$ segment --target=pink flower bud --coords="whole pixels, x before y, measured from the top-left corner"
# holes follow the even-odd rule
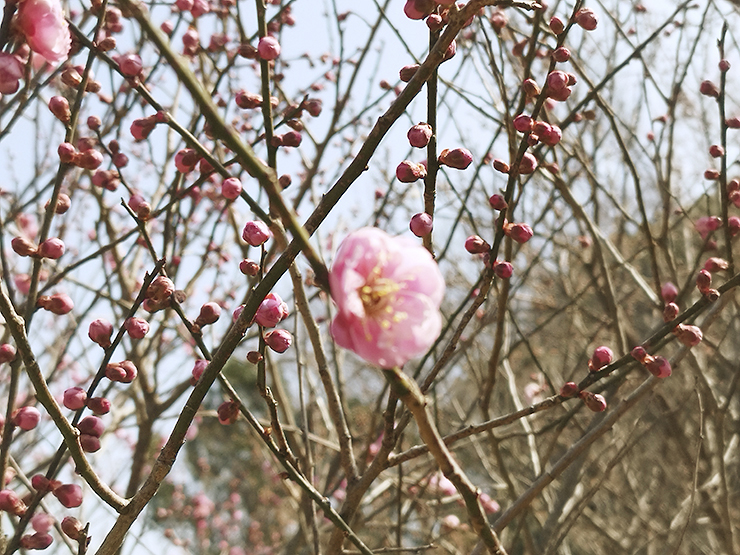
[[[128,202],[128,206],[135,212],[138,218],[144,221],[148,220],[151,214],[151,205],[147,202],[145,200],[143,196],[139,194],[133,194],[130,198]]]
[[[192,376],[190,381],[191,385],[195,386],[200,379],[204,372],[208,364],[207,360],[200,359],[195,361],[194,366],[191,372]]]
[[[456,53],[456,40],[455,42],[454,38],[448,46],[443,56],[442,62],[443,60],[443,62],[448,60],[454,57]]]
[[[672,372],[671,365],[663,356],[657,356],[648,361],[645,365],[648,371],[658,378],[665,378],[670,376]]]
[[[674,320],[678,316],[679,312],[679,308],[677,304],[671,302],[666,304],[663,311],[663,316],[664,322],[668,322]]]
[[[79,485],[71,484],[64,484],[53,490],[53,495],[58,499],[61,504],[67,508],[74,508],[80,506],[82,502],[82,490]]]
[[[81,153],[77,162],[78,166],[84,169],[90,170],[94,170],[98,168],[103,162],[103,155],[96,150],[88,150]]]
[[[80,434],[79,438],[79,442],[82,450],[87,453],[93,453],[99,451],[101,447],[101,442],[99,438],[92,435],[86,434]]]
[[[409,227],[413,234],[420,238],[431,233],[433,226],[433,219],[428,213],[418,213],[411,218]]]
[[[282,135],[281,144],[282,146],[291,147],[297,147],[301,145],[302,139],[302,135],[297,131],[293,130],[289,131]]]
[[[723,147],[719,145],[711,145],[709,149],[709,153],[713,158],[717,158],[722,157],[725,153],[725,151]]]
[[[678,290],[676,286],[671,282],[666,282],[661,289],[661,297],[666,303],[670,303],[676,300],[678,294]]]
[[[73,540],[77,540],[84,528],[80,521],[73,517],[67,516],[62,520],[61,525],[62,530],[69,538]]]
[[[523,114],[519,114],[513,119],[513,124],[516,130],[523,133],[531,131],[533,127],[533,121],[531,117],[527,115]]]
[[[700,84],[700,88],[699,90],[702,95],[714,98],[718,98],[720,93],[718,86],[710,80],[705,80]]]
[[[578,385],[574,382],[566,382],[561,388],[559,394],[564,397],[569,398],[576,396],[578,392]]]
[[[55,210],[55,214],[63,214],[67,212],[71,206],[71,202],[70,198],[67,194],[63,193],[59,193]],[[44,208],[48,208],[50,201],[46,201]]]
[[[47,492],[52,491],[61,485],[60,481],[54,480],[50,480],[41,474],[35,474],[31,480],[31,484],[34,489],[39,492]]]
[[[226,198],[232,200],[238,198],[242,191],[242,185],[240,179],[233,177],[231,177],[224,180],[221,185],[221,194]]]
[[[426,18],[425,22],[430,31],[435,32],[441,30],[444,26],[444,20],[440,15],[436,14],[431,14]]]
[[[208,302],[202,306],[198,317],[196,318],[195,323],[200,326],[209,325],[215,323],[219,319],[221,312],[221,308],[216,302]]]
[[[66,164],[70,164],[75,160],[75,156],[77,152],[75,147],[71,143],[65,142],[59,145],[57,152],[61,162]]]
[[[260,57],[265,60],[274,60],[280,55],[281,49],[279,42],[273,36],[267,36],[260,38],[257,49]]]
[[[408,160],[404,160],[396,167],[396,176],[398,180],[404,183],[412,183],[427,176],[427,171],[425,165],[414,163]]]
[[[62,293],[58,293],[50,296],[40,296],[37,300],[37,305],[48,311],[58,315],[63,315],[69,313],[74,307],[74,303],[68,295]]]
[[[428,124],[422,122],[411,127],[407,133],[407,137],[411,146],[417,148],[423,148],[427,146],[433,134],[432,127]]]
[[[720,174],[721,173],[717,170],[713,169],[706,169],[704,173],[704,178],[707,180],[716,180],[719,178]]]
[[[141,339],[146,336],[149,330],[149,325],[147,321],[140,318],[133,317],[127,319],[124,324],[124,326],[130,337],[134,339]]]
[[[261,221],[250,221],[245,224],[245,226],[243,230],[242,237],[250,246],[256,247],[265,243],[272,235],[267,225]]]
[[[301,104],[312,117],[318,117],[321,113],[323,104],[321,99],[315,98],[309,98]]]
[[[564,24],[560,18],[553,16],[549,22],[549,26],[552,31],[555,35],[559,35],[563,32],[565,28]]]
[[[36,532],[44,534],[50,530],[54,523],[54,519],[49,515],[45,513],[38,513],[31,518],[30,523],[32,527]]]
[[[234,311],[232,315],[232,321],[235,322],[237,321],[244,309],[245,305],[239,305]]]
[[[111,402],[107,398],[101,397],[88,398],[86,405],[89,410],[91,410],[94,415],[98,416],[106,414],[110,412],[111,406]]]
[[[246,356],[247,361],[251,363],[252,364],[257,364],[261,361],[263,360],[263,356],[257,351],[249,351]]]
[[[5,343],[5,344],[0,345],[0,364],[10,362],[15,359],[16,355],[16,350],[14,346],[10,344]]]
[[[139,75],[143,66],[141,58],[139,55],[131,53],[119,57],[118,60],[119,67],[123,76],[132,77]]]
[[[26,505],[14,491],[10,490],[2,490],[0,493],[0,511],[4,511],[17,516],[23,516],[27,509]]]
[[[404,13],[409,19],[416,20],[420,20],[425,18],[432,13],[435,6],[433,0],[407,0],[407,1],[404,7]]]
[[[239,267],[240,271],[245,275],[252,276],[256,276],[259,272],[259,264],[251,259],[245,259],[240,262]]]
[[[96,319],[89,325],[88,335],[91,340],[105,349],[111,346],[111,338],[113,330],[113,326],[106,319]]]
[[[508,18],[505,12],[498,9],[494,11],[489,19],[492,27],[496,33],[500,33],[503,29],[508,23]]]
[[[16,426],[25,431],[33,430],[39,424],[41,416],[40,412],[35,407],[29,406],[24,406],[14,411],[12,415],[12,421]]]
[[[721,59],[718,65],[718,66],[721,72],[725,73],[726,72],[730,70],[731,65],[729,61],[725,59]]]
[[[493,266],[494,274],[501,279],[509,279],[513,274],[513,268],[512,264],[507,261],[495,261]]]
[[[540,89],[535,80],[529,78],[522,82],[522,89],[526,97],[531,98],[541,95]]]
[[[288,306],[276,293],[269,293],[259,306],[255,315],[255,320],[260,326],[268,328],[273,328],[281,321],[288,316]]]
[[[187,174],[193,170],[198,162],[199,156],[193,149],[186,148],[178,151],[175,156],[175,164],[177,169],[180,173]]]
[[[740,218],[736,216],[732,216],[728,218],[728,225],[732,238],[740,232]]]
[[[465,242],[465,248],[469,253],[474,254],[479,254],[488,252],[490,249],[490,245],[484,240],[480,236],[472,235],[467,238]]]
[[[494,210],[501,211],[505,210],[508,206],[505,200],[503,195],[495,193],[489,199],[489,204]]]
[[[554,146],[559,143],[562,138],[562,131],[558,126],[554,125],[548,125],[547,129],[538,135],[540,142],[548,146]]]
[[[473,157],[470,151],[464,148],[457,148],[452,150],[444,149],[439,156],[439,164],[462,170],[467,168],[473,162]]]
[[[637,361],[642,363],[648,356],[646,350],[641,346],[635,346],[631,352],[631,356]]]
[[[98,438],[101,437],[105,430],[105,426],[102,420],[95,416],[86,416],[76,425],[81,434],[87,434]]]
[[[43,550],[47,548],[52,544],[53,540],[52,536],[46,533],[36,533],[32,535],[23,535],[19,542],[21,548],[32,550]]]
[[[162,303],[168,301],[175,291],[175,286],[171,279],[160,275],[155,278],[148,287],[146,291],[146,297],[156,303]]]
[[[24,257],[29,256],[36,256],[38,249],[34,243],[30,240],[23,236],[19,236],[11,239],[11,246],[14,251],[19,255]]]
[[[523,175],[527,175],[532,173],[536,170],[537,166],[537,161],[533,154],[526,152],[523,157],[519,166],[519,173]]]
[[[417,63],[412,65],[403,66],[399,72],[399,77],[401,81],[405,82],[409,82],[413,77],[420,66]]]
[[[555,50],[552,54],[553,59],[558,63],[562,63],[566,62],[570,59],[571,53],[567,47],[561,46]]]
[[[711,275],[708,271],[703,269],[699,273],[697,277],[696,283],[698,288],[700,292],[702,292],[710,288],[712,280]]]
[[[589,370],[593,372],[598,371],[609,364],[613,359],[613,353],[609,347],[601,346],[596,348],[589,363]]]
[[[522,223],[507,223],[504,227],[504,233],[516,242],[522,244],[530,240],[533,235],[533,231],[529,225]]]
[[[584,403],[588,409],[594,412],[602,412],[607,409],[607,404],[603,396],[599,394],[595,394],[591,392],[587,391],[580,391],[578,394],[579,397]]]
[[[728,270],[729,265],[727,261],[721,258],[717,257],[711,257],[705,262],[704,269],[711,273],[715,273],[719,271]]]
[[[242,109],[253,109],[258,108],[263,104],[263,99],[261,95],[249,93],[245,91],[240,91],[236,94],[235,101],[238,107]]]
[[[81,409],[86,406],[87,395],[84,389],[77,387],[72,387],[65,390],[63,398],[63,403],[66,408],[76,411]]]
[[[673,331],[674,335],[676,335],[681,343],[689,347],[693,347],[699,344],[703,338],[702,330],[698,327],[693,325],[689,325],[679,324]]]
[[[66,124],[70,122],[71,116],[71,111],[67,99],[61,96],[52,96],[48,105],[51,112],[57,119]]]
[[[575,22],[584,29],[588,31],[591,31],[597,28],[598,21],[596,16],[592,10],[588,8],[581,8],[576,12],[575,17]]]
[[[217,412],[218,417],[219,421],[222,425],[229,425],[234,423],[238,419],[239,413],[239,407],[237,403],[233,401],[228,401],[223,403],[218,407]]]
[[[38,255],[43,258],[56,259],[60,258],[65,253],[65,244],[60,238],[50,238],[41,243],[38,249]]]
[[[566,72],[558,70],[555,70],[550,73],[547,78],[547,86],[550,91],[560,91],[564,89],[568,86],[568,76]]]
[[[130,131],[133,137],[137,141],[141,141],[146,139],[154,129],[157,123],[155,117],[150,116],[148,117],[134,120],[130,127]]]
[[[265,343],[274,351],[278,353],[284,353],[292,344],[292,335],[286,330],[282,329],[270,330],[264,334]]]

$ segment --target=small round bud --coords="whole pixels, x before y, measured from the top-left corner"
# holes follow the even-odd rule
[[[72,387],[65,390],[63,398],[63,403],[66,408],[76,411],[86,407],[87,395],[85,390],[79,387]]]
[[[703,292],[711,287],[712,278],[710,273],[707,270],[703,269],[698,273],[696,281],[697,287],[700,292]]]
[[[670,303],[676,300],[678,294],[678,290],[676,286],[671,282],[665,282],[661,288],[661,297],[666,303]]]
[[[704,267],[705,270],[711,273],[715,273],[719,271],[723,271],[728,269],[729,263],[725,260],[721,258],[717,257],[711,257],[706,260]]]
[[[48,105],[51,112],[57,119],[66,124],[70,122],[71,118],[71,110],[68,102],[66,98],[59,96],[52,96]]]
[[[89,398],[86,403],[87,408],[91,410],[94,415],[98,416],[106,414],[110,412],[111,406],[111,402],[107,398],[101,397],[95,397],[93,398]]]
[[[61,504],[67,508],[72,508],[79,507],[82,502],[82,490],[80,486],[75,484],[64,484],[53,490],[53,495],[58,499]]]
[[[238,198],[242,191],[242,186],[241,181],[235,177],[231,177],[224,180],[221,185],[221,193],[226,199],[233,200]]]
[[[27,431],[33,430],[39,424],[41,416],[39,410],[31,406],[24,406],[14,411],[12,415],[12,423],[22,430]]]
[[[725,153],[725,151],[723,147],[719,145],[711,145],[709,149],[709,154],[714,158],[718,158],[722,157]]]
[[[559,17],[554,16],[550,19],[549,26],[550,28],[555,35],[560,35],[564,31],[565,27],[563,22]]]
[[[672,372],[671,365],[664,357],[660,356],[656,356],[647,362],[645,366],[652,374],[658,378],[665,378],[670,376]]]
[[[414,163],[408,160],[404,160],[396,167],[396,176],[398,180],[404,183],[412,183],[427,176],[427,171],[425,165]]]
[[[490,245],[484,240],[480,236],[472,235],[467,238],[465,242],[465,248],[469,253],[474,254],[479,254],[488,252],[490,249]]]
[[[263,327],[270,328],[277,326],[277,324],[288,316],[288,306],[276,293],[269,293],[262,302],[258,308],[255,315],[255,320],[257,324]]]
[[[24,257],[29,256],[34,256],[38,253],[38,249],[34,243],[30,240],[23,236],[19,236],[11,239],[11,246],[14,251],[19,255]]]
[[[41,257],[55,260],[60,258],[65,253],[65,244],[60,238],[49,238],[40,244],[38,250],[37,254]]]
[[[23,516],[26,512],[27,508],[25,504],[15,492],[11,490],[2,490],[0,493],[0,511],[8,512],[10,514],[18,516]]]
[[[102,420],[95,416],[86,416],[76,426],[81,434],[86,434],[97,438],[101,437],[105,430],[105,426]]]
[[[613,353],[611,349],[605,346],[601,346],[596,348],[589,362],[589,370],[592,372],[596,372],[609,364],[613,359]]]
[[[432,127],[426,123],[420,123],[410,128],[407,134],[407,137],[411,146],[417,148],[423,148],[427,146],[432,136]]]
[[[516,130],[523,133],[527,132],[532,131],[534,121],[533,121],[531,117],[525,114],[519,114],[513,119],[513,124]]]
[[[284,353],[292,344],[292,335],[287,330],[281,329],[277,329],[266,332],[264,336],[265,343],[274,351],[278,353]]]
[[[82,450],[87,453],[93,453],[99,451],[101,447],[101,442],[99,438],[92,435],[86,434],[81,434],[79,437],[79,442]]]
[[[129,335],[133,339],[141,339],[146,336],[149,330],[149,325],[147,321],[140,318],[133,317],[127,319],[124,324],[124,326]]]
[[[234,423],[238,419],[239,413],[239,407],[237,403],[233,401],[227,401],[220,405],[217,410],[217,413],[219,421],[222,425],[229,425]]]
[[[240,271],[245,275],[252,276],[250,277],[256,276],[259,272],[259,263],[249,259],[245,259],[240,262],[239,267]]]
[[[714,98],[718,98],[720,93],[718,86],[710,80],[705,80],[700,84],[700,88],[699,90],[702,95]]]
[[[730,67],[731,67],[730,63],[727,59],[723,59],[719,62],[718,66],[721,72],[725,73],[725,72],[729,71]]]
[[[119,67],[123,75],[129,77],[134,77],[140,74],[143,67],[142,61],[140,56],[136,54],[125,54],[127,55],[120,56],[118,60]]]
[[[195,361],[194,366],[191,372],[192,376],[190,381],[191,385],[195,386],[198,382],[202,376],[208,364],[207,360],[200,359]]]
[[[413,234],[419,237],[423,237],[431,233],[433,226],[433,220],[430,214],[424,213],[418,213],[411,218],[409,227]]]
[[[553,51],[552,57],[555,61],[559,63],[563,63],[568,61],[570,59],[571,53],[567,47],[562,46]]]
[[[0,345],[0,364],[10,362],[15,359],[16,355],[16,350],[14,346],[10,344],[5,343],[5,344]]]
[[[267,36],[260,38],[257,49],[258,55],[265,60],[274,60],[280,55],[281,49],[279,42],[273,36]]]
[[[495,261],[493,266],[494,274],[501,279],[509,279],[513,274],[513,267],[511,263],[507,261],[499,261]]]
[[[506,210],[508,206],[503,195],[497,193],[489,197],[489,203],[491,207],[495,210],[500,211]]]
[[[62,530],[69,538],[73,540],[77,540],[80,536],[81,532],[83,531],[84,527],[75,517],[67,516],[62,520],[61,525]]]
[[[510,169],[509,165],[503,161],[499,159],[495,159],[492,164],[492,165],[495,170],[505,174],[509,173]]]
[[[561,388],[559,394],[564,397],[569,398],[576,396],[578,393],[578,385],[574,382],[566,382]]]
[[[591,9],[587,8],[581,8],[576,12],[575,17],[575,22],[584,29],[588,31],[591,31],[596,29],[598,22],[597,17]]]
[[[263,357],[259,352],[255,351],[249,351],[246,356],[247,361],[251,363],[252,364],[257,364],[264,359],[263,358]]]
[[[208,302],[202,306],[198,317],[196,318],[195,323],[200,326],[209,325],[215,323],[220,318],[221,308],[216,302]]]
[[[532,173],[536,170],[537,166],[537,161],[534,155],[528,152],[526,152],[523,157],[519,166],[519,173],[523,175],[527,175]]]
[[[637,361],[642,363],[648,356],[646,350],[641,346],[635,346],[631,352],[631,356]]]
[[[679,312],[679,306],[675,303],[671,302],[666,304],[663,311],[663,316],[664,322],[668,322],[674,320],[678,316]]]
[[[400,80],[404,82],[409,82],[413,77],[416,72],[420,67],[417,63],[412,65],[403,66],[399,72]]]
[[[676,335],[680,342],[686,346],[691,347],[697,346],[702,341],[703,337],[702,331],[698,326],[679,324],[673,331],[674,335]]]
[[[261,221],[250,221],[245,224],[245,226],[243,230],[242,237],[250,246],[256,247],[265,243],[272,235],[269,229],[265,223]]]

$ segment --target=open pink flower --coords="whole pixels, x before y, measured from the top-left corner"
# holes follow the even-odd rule
[[[18,26],[25,36],[30,48],[51,63],[55,63],[65,60],[68,56],[71,45],[71,40],[68,25],[65,19],[60,0],[23,0],[19,2],[18,13]]]
[[[19,81],[23,76],[23,65],[20,59],[15,55],[4,53],[0,53],[0,94],[13,94],[19,89],[20,85]]]
[[[332,296],[339,311],[331,325],[331,333],[337,344],[354,352],[369,362],[384,368],[399,366],[428,349],[440,333],[442,321],[439,309],[445,286],[441,273],[428,251],[411,240],[392,237],[377,228],[364,228],[350,234],[340,245],[329,277]]]

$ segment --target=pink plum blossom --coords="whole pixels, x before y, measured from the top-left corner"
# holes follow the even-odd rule
[[[71,39],[67,23],[59,0],[24,0],[19,3],[17,17],[18,27],[25,36],[31,50],[39,54],[50,63],[57,63],[67,58],[71,47]]]
[[[274,351],[278,353],[284,353],[292,344],[292,336],[289,331],[282,329],[276,329],[265,333],[264,336],[265,343]]]
[[[256,221],[248,221],[243,229],[242,238],[251,246],[256,247],[265,243],[272,235],[267,225],[263,222],[254,220]]]
[[[367,361],[384,368],[399,366],[426,351],[435,341],[441,330],[442,320],[439,308],[445,289],[444,281],[437,265],[427,250],[409,239],[392,237],[377,228],[364,228],[350,234],[339,247],[329,277],[332,296],[337,306],[338,312],[331,325],[331,333],[338,345],[353,351]]]
[[[267,295],[258,308],[255,315],[255,321],[261,326],[268,328],[273,328],[281,321],[288,316],[288,306],[276,293],[271,293]]]

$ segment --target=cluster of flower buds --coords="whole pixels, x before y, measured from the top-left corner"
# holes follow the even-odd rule
[[[609,347],[601,346],[595,349],[591,358],[588,362],[588,367],[590,372],[597,372],[611,363],[613,359],[613,352]]]
[[[65,243],[60,239],[55,237],[49,238],[42,242],[38,247],[29,239],[23,236],[19,236],[12,239],[11,244],[12,249],[19,255],[24,257],[28,256],[36,258],[46,258],[55,260],[60,258],[65,253]]]
[[[712,277],[710,272],[706,269],[702,269],[697,276],[696,282],[697,288],[704,297],[713,302],[718,299],[720,295],[719,292],[711,287],[712,283]]]
[[[145,299],[142,304],[142,308],[148,312],[151,313],[167,308],[170,304],[170,300],[175,292],[175,287],[173,282],[167,277],[160,275],[155,278],[147,288],[145,295]],[[133,336],[127,325],[126,330]],[[145,331],[144,334],[137,338],[142,338],[146,333]],[[146,328],[148,332],[148,322]],[[133,322],[130,326],[134,327]],[[143,319],[140,321],[146,323]],[[133,320],[141,320],[139,319],[130,319]]]
[[[79,431],[79,442],[83,451],[90,453],[96,452],[101,448],[100,438],[105,430],[105,426],[102,420],[96,416],[86,416],[76,426]]]
[[[53,539],[49,532],[54,523],[54,519],[49,515],[45,513],[37,513],[31,518],[30,523],[35,533],[23,535],[20,539],[19,543],[21,548],[32,550],[43,550],[47,548],[53,543]]]
[[[416,20],[424,20],[428,28],[433,32],[439,31],[449,22],[450,8],[455,4],[455,0],[407,0],[404,9],[404,13],[409,19]],[[508,20],[503,12],[497,10],[491,18],[490,22],[498,34],[508,21]],[[473,22],[473,15],[463,25],[467,27]],[[459,3],[458,7],[463,7]]]
[[[274,135],[271,140],[271,146],[276,147],[299,147],[302,141],[302,137],[301,133],[295,130],[291,130],[283,134]]]
[[[58,146],[57,152],[61,162],[85,169],[90,170],[95,170],[102,164],[104,159],[102,153],[94,149],[94,141],[85,138],[78,140],[78,147],[65,141]]]
[[[110,401],[103,397],[88,398],[87,394],[83,388],[76,387],[66,389],[63,396],[63,405],[67,408],[75,411],[80,410],[86,407],[90,409],[95,415],[101,415],[106,414],[110,411],[111,405]]]
[[[632,357],[639,362],[652,374],[658,378],[665,378],[670,376],[672,372],[671,366],[667,359],[661,356],[653,356],[648,354],[642,346],[637,346],[632,349],[631,353]]]
[[[40,474],[32,476],[31,484],[34,489],[39,492],[51,492],[59,501],[64,507],[69,508],[79,507],[82,502],[82,490],[80,486],[75,484],[64,484],[57,480],[51,480]]]
[[[106,365],[105,374],[108,379],[115,382],[126,383],[130,383],[138,376],[138,370],[132,361],[128,360],[123,360],[125,361],[114,363],[109,363]]]
[[[536,121],[526,114],[520,114],[514,118],[513,123],[515,129],[519,132],[527,134],[527,141],[530,147],[541,143],[548,146],[554,146],[559,143],[562,138],[562,131],[557,125],[553,125],[543,121]]]

